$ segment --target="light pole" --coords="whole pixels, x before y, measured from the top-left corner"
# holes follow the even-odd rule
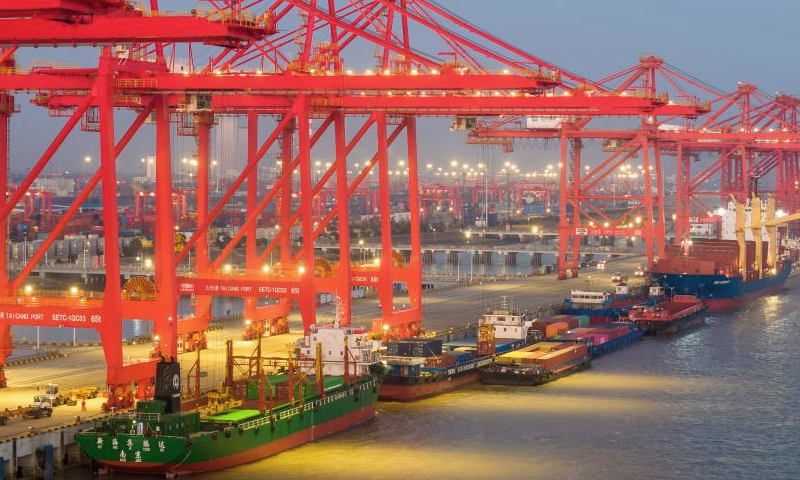
[[[217,160],[212,160],[211,163],[211,167],[214,171],[215,177],[215,192],[219,192],[219,185],[220,169],[218,168],[214,168],[218,166],[218,164]]]
[[[469,247],[471,235],[471,231],[466,231],[465,234],[466,241],[469,253],[470,269],[470,283],[472,282],[473,276],[473,254]]]
[[[465,162],[462,166],[461,177],[461,187],[459,192],[460,206],[460,224],[465,225],[466,205],[467,206],[465,188],[466,190],[466,177],[469,169],[469,165]]]
[[[486,171],[486,167],[483,163],[479,163],[478,166],[479,174],[484,177],[484,200],[482,216],[483,216],[483,227],[486,228],[488,227],[488,171]]]
[[[73,287],[70,287],[70,294],[73,299],[76,299],[79,293],[79,289],[75,286],[71,286]],[[73,347],[77,346],[76,339],[76,329],[77,328],[73,327],[73,334],[72,343]]]
[[[511,163],[507,161],[504,163],[505,167],[501,169],[501,173],[504,173],[506,176],[505,195],[506,205],[505,212],[506,210],[506,222],[510,223],[511,212],[511,208],[510,206],[511,202],[510,187],[510,173]]]
[[[83,260],[83,268],[85,272],[87,268],[86,256],[87,258],[89,243],[88,237],[87,235],[85,243],[84,241]]]

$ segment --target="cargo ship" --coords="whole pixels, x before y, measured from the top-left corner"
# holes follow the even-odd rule
[[[615,286],[615,292],[593,291],[571,290],[569,298],[564,299],[561,312],[568,315],[587,316],[590,324],[614,322],[626,317],[628,312],[635,306],[655,303],[656,299],[651,297],[635,296],[629,295],[629,285],[623,284]]]
[[[644,333],[642,328],[631,322],[608,322],[610,323],[597,324],[590,327],[581,327],[569,330],[569,333],[555,337],[559,340],[581,342],[586,343],[590,355],[595,358],[604,354],[624,347],[641,339]]]
[[[691,295],[696,296],[706,303],[710,311],[718,311],[734,309],[754,298],[779,291],[792,271],[792,264],[791,260],[781,261],[773,268],[768,268],[766,264],[762,268],[763,275],[752,269],[748,269],[743,276],[738,266],[739,245],[736,241],[708,239],[699,239],[680,245],[667,245],[666,257],[658,260],[653,269],[652,278],[668,290],[680,295]],[[754,242],[747,242],[748,258],[755,249]]]
[[[209,405],[200,410],[180,411],[180,366],[175,363],[159,363],[157,369],[157,382],[155,399],[138,403],[135,411],[98,420],[93,427],[75,435],[81,451],[91,459],[94,471],[115,471],[139,474],[160,474],[170,477],[180,474],[209,472],[263,459],[274,454],[346,429],[371,419],[374,413],[383,372],[369,336],[353,329],[334,327],[313,328],[300,349],[300,357],[289,358],[276,376],[262,370],[264,364],[277,365],[278,359],[257,359],[249,364],[259,366],[255,380],[247,383],[247,398],[211,402],[222,395],[209,396]],[[314,350],[317,358],[310,362],[308,357]],[[257,402],[257,408],[247,408],[249,403]]]
[[[387,370],[379,397],[383,401],[412,401],[450,391],[463,385],[477,380],[479,370],[491,364],[497,355],[515,350],[541,338],[537,331],[531,330],[531,322],[525,319],[525,315],[511,310],[504,298],[502,308],[483,315],[477,328],[477,336],[445,343],[439,339],[414,338],[391,342],[387,346],[387,355],[382,359]]]
[[[694,295],[705,303],[710,311],[716,311],[733,309],[756,297],[779,291],[792,271],[793,263],[787,249],[781,247],[777,225],[799,218],[797,214],[782,216],[776,215],[774,198],[770,197],[766,201],[754,196],[748,205],[731,202],[727,211],[722,212],[721,239],[688,239],[673,245],[667,245],[665,255],[656,262],[651,277],[676,295]]]
[[[630,321],[641,327],[645,334],[656,335],[673,334],[692,327],[698,326],[704,323],[703,313],[708,309],[707,304],[693,295],[674,295],[652,307],[638,307],[628,313]]]
[[[579,342],[557,342],[541,342],[498,356],[494,363],[480,370],[479,376],[482,383],[496,385],[506,385],[533,386],[549,382],[589,367],[591,363],[591,356],[585,343]]]

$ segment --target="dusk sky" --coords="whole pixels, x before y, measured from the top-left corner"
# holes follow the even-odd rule
[[[444,1],[440,3],[486,30],[515,45],[558,66],[592,79],[597,79],[636,63],[642,53],[653,53],[663,57],[671,64],[723,90],[733,90],[740,79],[752,82],[771,95],[776,91],[799,94],[795,84],[800,68],[796,46],[796,20],[800,11],[800,3],[786,0],[768,0],[757,3],[743,0],[713,1],[674,0],[657,4],[630,0],[567,0],[556,2],[508,0],[480,1],[476,0]],[[12,119],[12,169],[18,173],[29,168],[63,123],[63,119],[48,118],[42,109],[28,105],[25,95],[17,95],[24,112]],[[452,160],[475,162],[507,158],[498,149],[483,154],[482,149],[465,145],[463,133],[453,134],[448,131],[450,120],[422,119],[421,124],[419,162],[445,166]],[[97,159],[97,134],[73,134],[54,159],[49,172],[89,171],[90,166],[82,162],[87,154]],[[120,157],[119,168],[120,173],[141,173],[140,157],[152,154],[151,133],[143,130],[141,137]],[[556,150],[542,150],[519,144],[516,152],[508,157],[532,170],[557,158]],[[90,48],[77,52],[63,48],[56,50],[44,49],[34,52],[35,58],[47,58],[60,62],[96,63],[96,55]],[[190,155],[194,147],[189,139],[176,139],[174,158]],[[162,8],[189,6],[194,2],[162,2]],[[332,156],[324,144],[314,157],[325,160]],[[392,149],[393,159],[405,158],[403,146]],[[22,51],[19,56],[22,66],[30,62],[30,53]],[[368,147],[356,149],[355,155],[370,156]],[[130,114],[118,114],[121,123],[129,121]],[[421,39],[414,47],[422,50],[428,48]],[[263,125],[272,125],[272,120],[263,120]]]

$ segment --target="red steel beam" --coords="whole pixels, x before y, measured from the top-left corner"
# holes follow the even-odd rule
[[[105,13],[112,9],[130,8],[125,0],[26,0],[22,1],[18,0],[0,0],[0,17],[26,17],[48,15],[97,15]]]
[[[97,16],[87,23],[80,22],[76,23],[57,22],[37,18],[0,20],[0,46],[27,46],[34,47],[68,45],[73,46],[90,46],[148,42],[194,42],[235,47],[249,40],[255,40],[272,33],[268,28],[216,21],[191,15],[179,16],[157,16],[149,17],[129,15],[111,17]]]

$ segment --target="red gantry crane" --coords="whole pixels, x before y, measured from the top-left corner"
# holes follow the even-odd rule
[[[659,83],[676,100],[667,102],[667,107],[683,106],[683,113],[658,109],[641,117],[638,124],[625,129],[588,129],[589,119],[547,116],[533,121],[529,128],[507,128],[521,122],[506,117],[501,123],[479,125],[471,134],[477,142],[483,139],[548,138],[561,140],[560,249],[558,260],[560,279],[577,275],[581,241],[584,236],[644,236],[650,267],[656,253],[662,254],[666,242],[654,239],[666,239],[662,164],[661,155],[675,156],[677,160],[676,189],[676,238],[687,238],[690,223],[715,222],[714,209],[702,198],[707,196],[746,198],[753,184],[754,174],[762,176],[771,170],[778,170],[775,190],[788,203],[794,195],[790,189],[796,170],[796,155],[789,153],[797,148],[797,128],[790,123],[795,117],[791,97],[781,96],[774,101],[743,81],[733,93],[724,93],[665,63],[662,58],[645,54],[637,64],[597,82],[605,90],[628,96],[657,96]],[[582,165],[581,156],[584,142],[592,139],[603,140],[602,152],[608,153],[597,166]],[[635,183],[643,186],[639,193],[608,191],[615,177],[635,177]],[[702,171],[695,175],[691,173],[692,162],[711,157]],[[613,217],[607,212],[623,201],[626,207]],[[717,183],[711,181],[714,175],[720,175]],[[700,97],[712,99],[701,103]]]
[[[333,1],[207,2],[209,9],[165,15],[152,0],[148,10],[140,10],[123,1],[41,0],[22,10],[13,2],[0,3],[0,44],[6,48],[1,58],[0,91],[4,91],[0,141],[8,142],[8,123],[15,108],[12,92],[34,92],[34,101],[67,120],[15,192],[0,205],[0,236],[9,214],[80,122],[99,135],[100,167],[17,277],[8,278],[3,267],[0,328],[0,373],[11,348],[10,325],[89,327],[99,331],[106,356],[110,406],[129,406],[136,383],[139,397],[148,397],[156,362],[177,357],[179,339],[201,347],[213,296],[244,297],[246,318],[272,330],[296,302],[305,328],[316,322],[315,297],[321,291],[342,297],[345,318],[349,318],[352,285],[367,285],[377,289],[382,312],[372,326],[390,336],[413,335],[421,330],[421,278],[416,117],[421,115],[466,118],[507,115],[635,116],[661,109],[671,111],[664,97],[622,96],[587,90],[564,96],[547,95],[569,74],[491,36],[431,2],[419,0],[377,1]],[[155,256],[153,282],[143,278],[121,286],[115,168],[121,154],[147,120],[155,121]],[[41,292],[25,287],[26,279],[98,183],[102,191],[106,280],[104,292]],[[175,252],[171,136],[173,120],[197,135],[197,223],[191,238]],[[247,117],[247,161],[213,206],[209,202],[210,133],[219,114]],[[378,174],[381,245],[380,261],[368,267],[351,264],[348,203],[373,170]],[[389,198],[389,148],[403,133],[406,144],[412,251],[408,265],[398,261],[392,246]],[[15,49],[46,44],[64,46],[102,46],[96,67],[17,67]],[[209,256],[208,233],[212,223],[241,187],[246,187],[246,217],[216,259]],[[139,363],[122,364],[122,319],[152,319],[154,326],[153,360]],[[336,218],[341,256],[335,265],[317,261],[314,242]],[[422,28],[435,34],[454,54],[446,61],[411,46],[410,31]],[[259,252],[255,234],[260,216],[271,203],[278,207],[278,235]],[[324,135],[333,136],[334,159],[318,181],[313,181],[311,151]],[[376,59],[357,73],[345,64],[342,53],[355,44],[376,48]],[[273,147],[279,152],[280,171],[265,193],[259,190],[258,166]],[[358,168],[354,180],[347,176],[348,160],[369,135],[375,140],[375,154]],[[178,62],[178,56],[201,44],[218,51],[207,61]],[[335,187],[336,203],[322,217],[314,215],[314,197]],[[132,109],[137,115],[120,138],[115,138],[116,109]],[[392,300],[395,281],[408,284],[410,308],[398,310]],[[195,315],[178,319],[177,306],[181,295],[196,296]],[[245,264],[234,266],[227,260],[240,239],[245,241]],[[8,150],[0,148],[0,181],[8,182]],[[177,275],[192,249],[196,252],[192,274]],[[269,254],[278,248],[280,263],[268,264]],[[353,134],[348,131],[355,116],[364,119]],[[263,126],[264,116],[277,119],[273,128]],[[257,300],[267,297],[279,302],[260,306]]]

